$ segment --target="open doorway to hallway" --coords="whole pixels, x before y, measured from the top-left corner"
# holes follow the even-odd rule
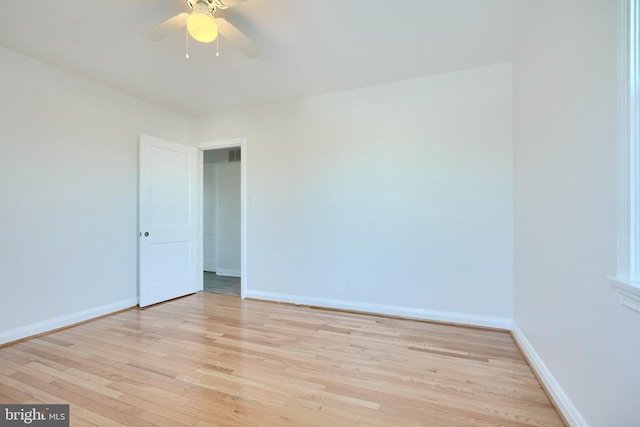
[[[231,148],[217,149],[204,151],[203,184],[203,290],[207,292],[214,292],[240,296],[241,292],[241,169],[240,165],[241,155],[240,146]]]

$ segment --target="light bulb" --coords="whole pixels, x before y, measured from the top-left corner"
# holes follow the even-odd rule
[[[207,43],[213,42],[217,38],[218,32],[218,28],[216,23],[212,16],[208,12],[204,13],[199,10],[194,10],[188,18],[187,21],[187,28],[190,35],[196,40],[200,42]]]

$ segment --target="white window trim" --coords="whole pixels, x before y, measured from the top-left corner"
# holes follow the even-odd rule
[[[618,137],[619,153],[618,178],[618,270],[616,276],[611,278],[618,291],[620,303],[640,313],[640,137],[640,91],[639,61],[640,31],[640,0],[619,0],[619,133]]]

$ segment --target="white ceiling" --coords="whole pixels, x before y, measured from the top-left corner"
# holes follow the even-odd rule
[[[186,116],[211,113],[434,74],[510,61],[522,29],[535,4],[533,0],[249,0],[225,11],[216,11],[250,37],[262,48],[258,59],[247,59],[224,39],[219,40],[220,57],[215,57],[215,44],[190,43],[190,59],[185,59],[185,32],[179,31],[158,42],[145,41],[138,34],[181,11],[190,11],[185,0],[2,0],[0,4],[0,45]]]

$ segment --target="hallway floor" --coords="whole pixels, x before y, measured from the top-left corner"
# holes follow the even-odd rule
[[[240,277],[219,276],[214,272],[204,271],[204,291],[231,295],[240,296]]]

